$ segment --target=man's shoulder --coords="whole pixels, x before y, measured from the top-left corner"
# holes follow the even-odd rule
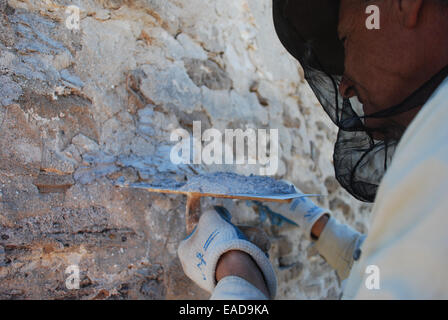
[[[445,183],[444,179],[438,178],[448,175],[448,96],[448,79],[447,79],[425,105],[408,128],[398,146],[393,159],[392,163],[382,181],[379,191],[381,194],[381,189],[390,191],[399,188],[404,183],[409,183],[413,176],[419,175],[420,179],[430,180],[435,185],[439,185]]]

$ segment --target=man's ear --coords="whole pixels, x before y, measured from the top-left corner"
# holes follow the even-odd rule
[[[394,1],[398,15],[400,21],[404,27],[409,28],[413,28],[417,26],[419,20],[419,16],[421,12],[424,0],[401,0],[397,1]]]

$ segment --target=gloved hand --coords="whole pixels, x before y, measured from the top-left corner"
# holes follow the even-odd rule
[[[191,234],[181,242],[177,252],[185,274],[193,281],[202,288],[211,293],[216,285],[215,272],[219,258],[226,252],[232,250],[240,250],[250,255],[257,264],[263,275],[272,299],[275,297],[277,284],[274,270],[266,254],[259,248],[248,240],[242,232],[230,222],[231,218],[226,209],[221,211],[222,207],[218,207],[214,210],[210,210],[203,213],[198,224]]]
[[[304,228],[306,236],[310,239],[312,238],[311,231],[314,225],[322,216],[327,215],[330,217],[331,215],[329,210],[322,208],[318,206],[312,201],[310,197],[302,197],[293,199],[289,207],[289,211],[284,215],[299,225],[300,227]],[[283,181],[295,187],[297,193],[304,194],[301,190],[288,181]]]

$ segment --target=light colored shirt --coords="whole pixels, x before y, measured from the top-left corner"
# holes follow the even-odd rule
[[[439,87],[417,115],[407,129],[398,146],[391,164],[379,187],[372,213],[372,222],[368,236],[362,235],[350,227],[339,223],[334,218],[330,219],[316,243],[318,251],[335,270],[343,282],[343,299],[448,299],[448,207],[448,77]],[[212,296],[213,299],[260,299],[261,292],[245,280],[237,277],[226,277],[219,282]]]

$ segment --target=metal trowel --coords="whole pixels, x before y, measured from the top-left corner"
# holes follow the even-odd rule
[[[219,193],[207,192],[207,190],[203,190],[199,192],[186,191],[182,190],[178,187],[161,187],[142,182],[128,184],[120,183],[115,184],[120,187],[129,188],[143,189],[151,192],[169,194],[181,194],[187,196],[186,211],[185,217],[186,219],[186,228],[187,234],[191,233],[198,222],[200,217],[200,197],[208,197],[247,200],[251,200],[263,202],[275,202],[286,203],[296,198],[318,196],[322,196],[318,194],[288,193],[290,194],[243,194]]]

